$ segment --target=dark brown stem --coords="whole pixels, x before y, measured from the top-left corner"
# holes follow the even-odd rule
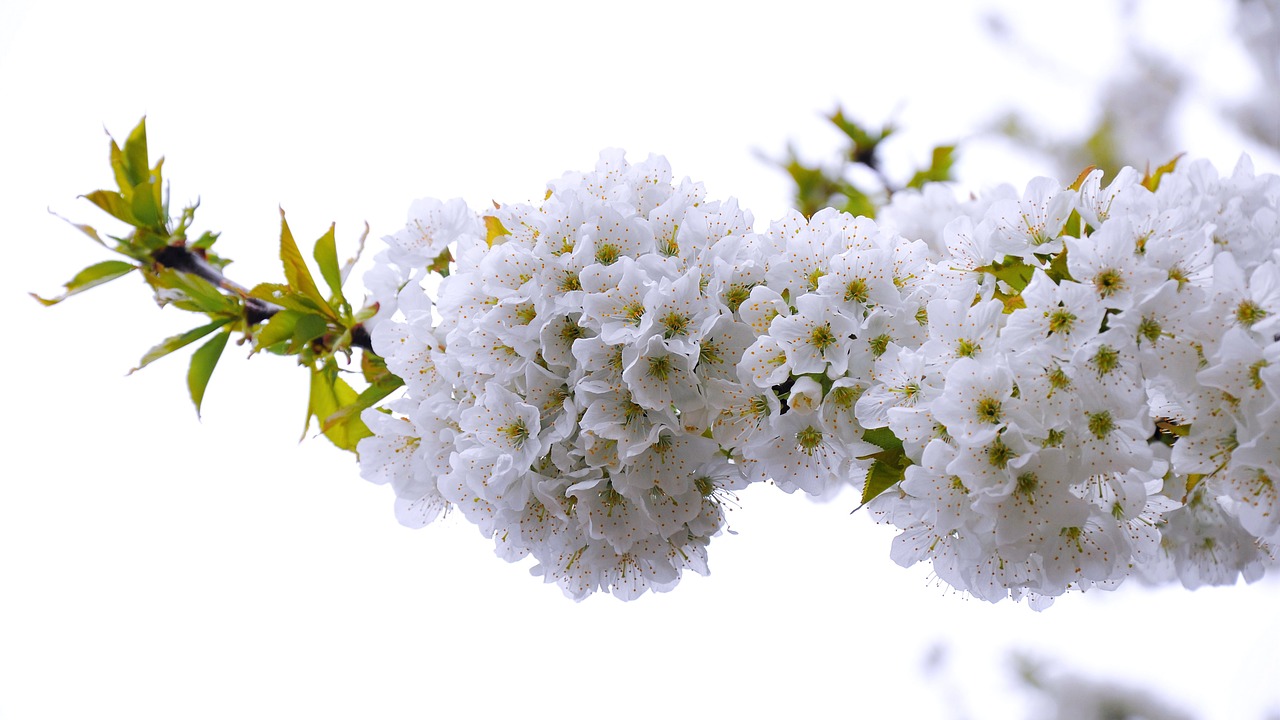
[[[245,302],[245,316],[249,325],[260,324],[283,309],[279,306],[250,296],[250,290],[225,277],[219,268],[208,262],[199,251],[194,251],[182,245],[170,245],[152,254],[153,261],[164,267],[198,276],[224,290],[240,297]],[[352,346],[368,350],[372,349],[370,335],[363,325],[357,324],[351,330]]]

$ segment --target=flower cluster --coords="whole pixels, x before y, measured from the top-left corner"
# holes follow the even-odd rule
[[[1041,177],[1019,197],[1010,188],[964,204],[944,196],[911,196],[886,208],[883,221],[911,227],[942,254],[928,274],[927,340],[893,345],[876,361],[870,386],[854,408],[863,427],[887,426],[903,442],[912,463],[898,487],[878,497],[871,507],[878,517],[901,528],[891,553],[904,566],[929,558],[938,577],[955,587],[992,601],[1011,596],[1042,606],[1070,588],[1112,587],[1133,573],[1158,581],[1178,577],[1187,587],[1261,576],[1279,540],[1280,422],[1280,177],[1256,176],[1244,160],[1231,178],[1220,178],[1208,163],[1195,163],[1162,178],[1154,192],[1129,168],[1103,188],[1099,171],[1090,172],[1073,190]]]
[[[620,152],[604,153],[594,173],[568,175],[553,184],[541,205],[505,205],[481,218],[460,202],[421,201],[404,231],[393,237],[370,281],[382,306],[372,340],[391,370],[406,380],[407,393],[389,407],[395,414],[365,413],[376,434],[359,447],[366,478],[395,485],[401,521],[415,525],[427,523],[446,506],[455,507],[496,541],[501,555],[511,560],[530,554],[538,561],[533,571],[577,599],[602,588],[624,598],[673,587],[685,569],[706,573],[705,547],[724,525],[723,501],[746,480],[710,434],[715,419],[745,393],[736,378],[736,360],[754,337],[726,306],[736,258],[753,222],[734,202],[707,202],[701,184],[673,183],[670,168],[662,157],[630,166]],[[427,265],[448,247],[458,254],[433,306],[420,285]]]
[[[504,205],[477,215],[460,201],[419,200],[366,279],[380,310],[371,324],[374,347],[406,385],[405,394],[363,417],[375,434],[359,444],[363,476],[395,487],[400,522],[420,527],[451,506],[478,526],[510,561],[532,554],[536,572],[577,599],[602,589],[624,598],[675,586],[684,568],[706,573],[706,544],[724,527],[724,500],[752,481],[823,496],[848,485],[860,491],[878,519],[901,528],[891,554],[902,565],[928,559],[941,580],[985,599],[1028,598],[1038,607],[1070,588],[1112,587],[1131,574],[1194,585],[1260,575],[1280,537],[1280,241],[1280,178],[1254,175],[1246,162],[1228,179],[1201,163],[1146,180],[1128,169],[1104,187],[1096,171],[1068,189],[1041,177],[1019,195],[1009,187],[962,203],[942,188],[898,194],[878,222],[823,210],[809,219],[792,212],[759,234],[735,201],[707,201],[701,184],[673,181],[665,159],[628,164],[620,152],[605,152],[595,171],[553,180],[541,205]],[[446,271],[434,303],[423,287],[431,269]]]

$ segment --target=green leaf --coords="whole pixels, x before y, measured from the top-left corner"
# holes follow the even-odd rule
[[[906,468],[910,466],[912,462],[903,453],[893,454],[887,452],[877,455],[867,476],[861,500],[861,504],[866,504],[885,491],[900,482],[904,477]]]
[[[335,230],[335,225],[331,224],[329,230],[317,240],[314,249],[314,256],[323,277],[331,292],[334,299],[339,303],[345,305],[346,301],[342,292],[342,276],[336,251]]]
[[[395,375],[388,375],[384,381],[372,385],[361,392],[354,402],[343,407],[326,418],[322,424],[322,430],[326,431],[340,424],[350,424],[354,418],[358,420],[361,413],[381,400],[403,385],[403,381]]]
[[[893,133],[893,128],[888,126],[881,129],[878,133],[870,132],[844,115],[841,108],[827,118],[854,143],[854,150],[848,154],[853,162],[867,163],[873,156],[877,145]]]
[[[450,267],[453,260],[450,250],[446,246],[445,250],[434,259],[427,269],[438,274],[442,277],[448,277],[450,273]]]
[[[903,442],[887,427],[864,430],[863,440],[873,444],[885,451],[894,452],[900,452],[903,448]]]
[[[328,328],[325,318],[316,314],[301,315],[296,321],[294,331],[291,336],[292,342],[292,348],[295,352],[308,343],[326,333]]]
[[[1068,248],[1064,247],[1061,251],[1053,256],[1045,272],[1054,282],[1059,284],[1064,281],[1072,281],[1073,279],[1069,272],[1068,259]],[[1080,216],[1073,211],[1073,216],[1078,218]]]
[[[231,322],[232,318],[219,318],[213,322],[193,329],[181,334],[170,337],[152,348],[143,356],[138,366],[130,370],[129,375],[141,369],[152,362],[173,352],[201,338]]]
[[[863,505],[902,480],[906,468],[912,463],[906,455],[902,442],[888,427],[865,430],[863,436],[864,440],[881,448],[880,452],[858,458],[864,460],[869,459],[874,460],[866,478],[861,501]]]
[[[194,250],[209,250],[219,237],[219,233],[206,231],[194,242],[188,246]]]
[[[137,223],[142,226],[159,229],[163,229],[164,219],[159,202],[156,197],[157,186],[151,183],[144,183],[135,188],[130,208]]]
[[[337,319],[336,314],[319,291],[290,231],[281,208],[281,241],[280,254],[286,279],[290,289],[315,303],[318,310],[333,319]]]
[[[1083,237],[1083,221],[1078,211],[1072,210],[1065,223],[1061,232],[1061,236],[1077,238]]]
[[[852,186],[846,186],[842,190],[847,199],[840,211],[859,217],[875,218],[876,212],[875,203],[863,192]]]
[[[1035,268],[1025,263],[1020,257],[1008,256],[1006,259],[978,269],[980,271],[989,273],[1012,288],[1015,293],[1019,293],[1028,285],[1035,273]]]
[[[130,134],[123,147],[123,170],[131,186],[135,187],[146,182],[150,176],[150,171],[145,122],[144,116]]]
[[[135,265],[121,261],[104,261],[88,267],[83,270],[65,284],[66,291],[58,297],[51,299],[47,299],[31,293],[33,297],[43,305],[48,306],[54,305],[71,296],[123,276],[136,269]]]
[[[188,386],[195,406],[199,418],[202,402],[208,382],[218,362],[230,336],[230,330],[225,330],[212,338],[193,353],[188,374]]]
[[[255,350],[259,351],[291,339],[294,335],[294,331],[298,321],[305,314],[294,310],[282,310],[272,316],[260,326],[255,335],[254,342]]]
[[[289,286],[273,283],[263,283],[254,287],[250,292],[250,297],[262,300],[285,308],[303,313],[322,313],[321,308],[311,299],[300,295],[292,291]]]
[[[955,146],[938,146],[933,149],[930,167],[916,172],[907,186],[918,189],[928,182],[943,182],[951,179],[951,170],[954,164],[954,154]]]
[[[213,314],[238,314],[239,302],[237,298],[223,294],[215,285],[201,277],[190,273],[182,272],[169,268],[162,268],[156,274],[156,284],[161,287],[181,291],[185,297],[198,311]],[[174,301],[177,305],[181,306],[181,301]]]
[[[50,214],[63,220],[74,227],[99,244],[105,247],[109,247],[99,234],[95,228],[86,224],[78,224],[49,210]]]
[[[134,183],[130,179],[128,171],[125,164],[125,160],[123,152],[118,144],[112,138],[111,143],[110,161],[113,171],[113,175],[120,190],[120,193],[127,197],[131,195]]]
[[[344,381],[337,377],[337,368],[331,363],[327,363],[321,367],[312,369],[307,421],[303,434],[304,440],[313,416],[320,422],[323,434],[340,449],[354,451],[359,440],[372,434],[357,416],[332,425],[328,429],[324,429],[324,421],[344,407],[354,404],[358,398],[358,394]]]
[[[98,190],[81,197],[89,200],[112,216],[130,225],[138,225],[138,221],[134,214],[130,203],[122,194],[105,190]]]

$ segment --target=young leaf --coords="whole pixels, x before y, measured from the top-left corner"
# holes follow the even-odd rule
[[[71,296],[123,276],[136,269],[135,265],[121,261],[104,261],[84,269],[64,285],[67,291],[55,298],[47,299],[33,293],[31,294],[37,301],[46,306],[54,305]]]
[[[305,314],[295,310],[283,310],[274,314],[259,327],[254,338],[254,345],[255,351],[259,351],[291,339],[294,335],[295,328],[299,319]]]
[[[1168,162],[1160,166],[1153,172],[1148,169],[1141,183],[1146,188],[1152,192],[1156,191],[1163,176],[1174,171],[1178,162],[1185,153],[1179,153]]]
[[[954,154],[955,146],[938,146],[933,149],[930,167],[916,172],[909,182],[907,187],[918,188],[929,182],[939,182],[951,180],[951,170],[954,163]]]
[[[897,453],[886,451],[876,454],[875,459],[867,476],[861,500],[862,505],[867,503],[903,479],[905,474],[905,469],[912,463],[900,449]]]
[[[305,314],[310,313],[322,313],[321,308],[311,299],[291,291],[288,286],[274,283],[262,283],[257,285],[250,291],[249,296],[270,303]]]
[[[309,270],[288,227],[283,210],[280,210],[282,223],[280,255],[287,283],[294,292],[316,303],[318,309],[332,319],[337,319],[336,314],[319,291]]]
[[[137,226],[138,222],[134,214],[130,203],[122,194],[105,190],[97,190],[81,197],[89,200],[107,213],[128,224]]]
[[[230,331],[226,330],[219,333],[199,348],[193,353],[188,374],[188,386],[199,418],[206,387],[230,336]]]
[[[352,422],[353,417],[358,419],[361,413],[378,402],[403,385],[403,381],[398,376],[388,374],[378,382],[371,385],[358,395],[354,402],[341,408],[323,420],[322,429],[326,431],[339,424]]]
[[[120,193],[127,197],[131,195],[134,183],[131,180],[125,165],[125,160],[123,151],[113,138],[111,141],[110,162],[115,180],[120,190]]]
[[[299,350],[308,343],[324,334],[328,329],[327,323],[322,316],[314,314],[303,314],[297,320],[291,337],[293,350]]]
[[[864,440],[875,445],[883,450],[890,452],[902,452],[903,448],[903,442],[887,427],[883,427],[865,430],[863,436]]]
[[[341,304],[347,303],[342,292],[343,282],[336,252],[335,227],[332,223],[327,232],[317,240],[314,249],[314,256],[321,273],[333,296]]]
[[[351,270],[358,261],[364,251],[365,245],[370,229],[368,222],[364,223],[364,229],[357,243],[357,248],[355,254],[346,261],[341,268],[340,273],[340,278],[341,282],[345,282]]]
[[[999,280],[1009,285],[1015,292],[1019,293],[1028,285],[1034,274],[1035,268],[1025,263],[1021,258],[1014,256],[1009,256],[1002,261],[995,262],[978,270],[991,273]]]
[[[49,209],[50,213],[66,222],[76,228],[96,242],[104,247],[108,247],[106,243],[100,236],[95,228],[86,224],[79,224],[61,216]]]
[[[238,311],[238,299],[224,294],[212,283],[197,275],[168,268],[163,268],[156,273],[157,283],[160,287],[171,289],[180,290],[198,311],[209,313],[234,313]]]
[[[1074,192],[1078,192],[1087,178],[1097,167],[1096,165],[1089,165],[1078,175],[1076,179],[1067,189]]]
[[[138,366],[130,370],[129,375],[141,369],[152,362],[173,352],[205,336],[230,322],[233,318],[219,318],[213,322],[193,329],[181,334],[173,336],[150,349],[142,358]]]
[[[123,151],[123,170],[131,186],[135,187],[146,182],[150,176],[150,171],[145,122],[145,117],[143,117],[127,138]]]
[[[446,247],[442,253],[440,254],[429,264],[427,269],[438,274],[442,277],[448,277],[450,273],[450,267],[453,260],[450,250]]]
[[[326,419],[346,406],[353,404],[357,401],[358,395],[346,382],[337,377],[337,368],[330,362],[319,368],[312,368],[309,400],[306,423],[303,434],[304,440],[313,417],[317,419],[325,436],[339,448],[354,451],[357,443],[361,438],[372,434],[357,416],[344,423],[334,424],[325,430],[324,424]]]
[[[495,244],[500,243],[499,238],[510,234],[510,231],[503,226],[500,220],[496,217],[489,215],[484,215],[484,221],[486,228],[486,244],[491,247]]]
[[[137,223],[142,226],[158,229],[162,229],[165,219],[162,214],[161,207],[156,198],[156,192],[157,186],[151,183],[143,183],[136,188],[132,198],[130,208]]]

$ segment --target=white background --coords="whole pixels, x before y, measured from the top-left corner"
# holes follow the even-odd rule
[[[154,156],[164,154],[175,207],[199,195],[198,228],[223,230],[219,251],[238,260],[227,273],[244,284],[277,279],[278,205],[286,209],[299,242],[314,240],[335,220],[344,257],[367,220],[374,240],[399,228],[412,198],[461,196],[474,204],[536,200],[551,176],[592,166],[601,147],[667,154],[677,173],[705,181],[711,198],[737,195],[762,224],[788,207],[788,180],[757,156],[780,157],[788,140],[815,159],[837,145],[819,115],[840,104],[869,125],[892,119],[903,127],[891,168],[924,160],[931,144],[967,138],[1006,108],[1019,107],[1053,132],[1079,131],[1095,113],[1096,83],[1121,67],[1112,4],[1086,1],[1037,15],[1003,8],[1026,48],[1021,54],[993,44],[978,18],[993,5],[948,3],[797,3],[757,11],[738,3],[525,3],[403,7],[395,4],[106,2],[0,2],[0,292],[6,321],[0,493],[0,718],[191,717],[657,716],[1022,717],[1009,657],[1019,650],[1093,677],[1144,686],[1199,717],[1226,720],[1280,713],[1280,589],[1275,582],[1193,591],[1136,588],[1064,598],[1046,612],[965,599],[930,582],[926,568],[900,569],[887,558],[892,533],[850,513],[853,497],[821,505],[765,489],[744,494],[728,535],[711,544],[712,577],[688,576],[675,592],[624,604],[604,595],[578,604],[493,556],[489,544],[458,516],[417,532],[394,523],[390,491],[361,481],[353,457],[301,435],[306,375],[283,359],[230,351],[213,378],[199,423],[185,394],[185,352],[125,378],[147,347],[198,322],[172,309],[159,312],[133,276],[45,310],[25,293],[55,294],[63,280],[108,255],[46,210],[111,229],[81,194],[111,184],[104,128],[121,140],[145,113]],[[1143,5],[1145,41],[1200,79],[1178,119],[1185,148],[1228,169],[1248,142],[1215,124],[1212,104],[1250,90],[1238,50],[1227,42],[1230,15],[1217,5],[1186,2]],[[1039,166],[988,139],[965,144],[959,173],[975,188],[1001,179],[1023,184]],[[941,674],[923,669],[945,647]],[[1276,172],[1276,158],[1261,154],[1258,169]]]

